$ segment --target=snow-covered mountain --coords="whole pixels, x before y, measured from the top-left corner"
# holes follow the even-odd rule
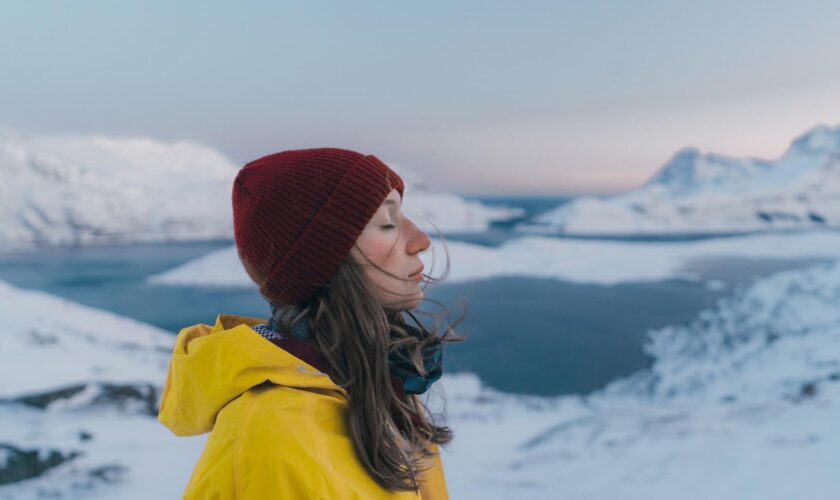
[[[832,127],[822,125],[813,128],[796,139],[782,156],[776,160],[738,159],[716,154],[703,154],[691,147],[682,149],[639,189],[611,197],[581,197],[535,218],[535,224],[521,225],[519,229],[528,232],[560,232],[568,234],[663,234],[722,233],[784,230],[817,227],[840,227],[840,125]]]
[[[160,241],[226,239],[231,235],[232,219],[229,206],[230,188],[237,167],[223,156],[210,148],[187,142],[165,143],[142,137],[116,138],[97,135],[35,135],[3,128],[0,132],[0,224],[0,246],[20,246],[31,244],[74,245]]]
[[[230,193],[233,180],[240,167],[210,147],[184,141],[168,143],[141,137],[116,138],[99,135],[60,134],[28,134],[9,128],[0,128],[0,249],[38,244],[63,245],[233,239]],[[522,210],[486,206],[454,195],[429,191],[415,173],[394,167],[406,180],[406,213],[415,217],[424,230],[435,231],[428,218],[444,231],[484,231],[491,221],[519,216]]]
[[[484,386],[471,374],[445,374],[431,393],[444,392],[430,400],[432,412],[455,430],[455,440],[441,451],[451,498],[470,498],[688,499],[777,500],[793,498],[834,499],[840,486],[836,465],[840,459],[840,437],[836,424],[840,416],[840,261],[801,270],[777,273],[738,290],[688,323],[650,331],[646,349],[655,359],[652,367],[586,396],[541,397],[501,393]],[[140,323],[47,295],[0,284],[0,382],[0,498],[176,498],[181,492],[207,437],[175,438],[153,418],[174,336]]]

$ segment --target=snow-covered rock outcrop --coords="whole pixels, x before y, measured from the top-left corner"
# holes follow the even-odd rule
[[[775,160],[737,159],[715,154],[703,154],[691,147],[682,149],[641,188],[615,196],[578,198],[536,217],[533,224],[521,224],[519,230],[533,232],[560,232],[568,234],[613,235],[640,234],[692,234],[769,231],[817,227],[840,227],[840,125],[832,127],[822,125],[813,128],[795,140],[785,154]]]
[[[27,134],[7,127],[0,129],[0,236],[0,248],[28,246],[34,244],[60,245],[209,240],[233,240],[231,186],[240,166],[210,147],[186,141],[167,143],[143,137],[118,138],[99,135],[62,134]],[[492,221],[521,215],[522,209],[487,206],[452,194],[431,192],[413,172],[394,166],[406,182],[406,210],[426,231],[435,232],[432,222],[443,231],[483,232]]]

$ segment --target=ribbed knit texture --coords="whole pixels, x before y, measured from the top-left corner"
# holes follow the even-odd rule
[[[392,189],[396,188],[402,197],[405,185],[399,175],[376,157],[340,148],[314,148],[279,152],[255,160],[242,167],[234,181],[232,196],[235,241],[240,259],[249,275],[260,288],[260,293],[274,303],[299,304],[310,297],[331,278],[364,228]]]

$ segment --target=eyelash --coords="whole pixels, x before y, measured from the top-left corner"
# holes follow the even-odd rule
[[[387,226],[382,226],[383,229],[388,229],[396,227],[395,225],[385,225]]]

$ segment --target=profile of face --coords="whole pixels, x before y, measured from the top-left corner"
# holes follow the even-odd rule
[[[402,198],[397,190],[393,188],[361,233],[351,250],[351,254],[355,262],[361,265],[368,279],[373,283],[374,293],[385,308],[396,310],[413,309],[421,303],[425,293],[421,289],[423,265],[419,255],[431,246],[431,239],[409,219],[402,214],[401,209]]]

